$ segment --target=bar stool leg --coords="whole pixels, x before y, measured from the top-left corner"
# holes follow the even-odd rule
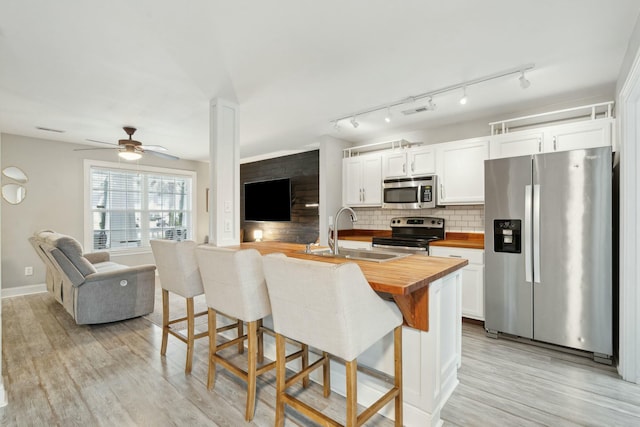
[[[163,317],[162,323],[163,325],[162,330],[162,334],[161,355],[166,355],[168,337],[169,325],[169,292],[163,288],[162,290]]]
[[[217,350],[216,331],[217,328],[216,323],[217,322],[215,309],[208,308],[208,324],[209,346],[209,358],[207,388],[209,390],[211,390],[215,381],[216,369],[216,364],[214,360],[214,356]]]
[[[244,335],[243,325],[243,321],[238,319],[237,322],[237,336],[240,337]],[[241,339],[238,344],[238,353],[243,355],[244,351],[244,343]]]
[[[258,330],[257,339],[257,362],[261,364],[264,362],[264,343],[263,324],[263,320],[261,319],[257,321],[257,332]]]
[[[402,357],[402,326],[399,326],[394,329],[394,367],[395,365],[394,374],[394,386],[398,389],[398,393],[395,399],[395,427],[403,427],[403,380]]]
[[[306,344],[301,344],[302,348],[302,354],[301,359],[302,369],[300,370],[304,371],[308,366],[309,357],[308,356],[308,345]],[[310,383],[309,375],[307,375],[303,377],[302,383],[304,388],[308,387]]]
[[[357,414],[358,410],[357,403],[357,361],[356,359],[346,362],[346,410],[347,414],[346,419],[346,427],[353,427],[357,426]]]
[[[285,373],[286,369],[285,350],[285,340],[283,336],[279,334],[276,334],[276,408],[275,427],[284,427],[284,414],[285,404],[283,399],[285,392]]]
[[[195,326],[194,309],[194,298],[186,298],[187,308],[187,356],[186,360],[185,373],[187,374],[191,373],[192,367],[194,347]]]
[[[247,323],[248,331],[248,351],[247,382],[246,412],[245,417],[246,421],[251,421],[253,418],[255,410],[256,386],[257,350],[257,321],[252,321]]]
[[[325,398],[329,397],[331,392],[330,379],[330,361],[329,356],[327,352],[323,352],[323,360],[324,358],[323,367],[323,394]]]

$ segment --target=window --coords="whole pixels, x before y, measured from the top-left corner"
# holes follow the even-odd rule
[[[177,240],[194,239],[193,190],[195,178],[195,172],[168,169],[141,167],[134,169],[127,169],[118,164],[90,161],[86,161],[88,204],[87,219],[89,235],[86,239],[86,246],[98,250],[125,250],[129,248],[149,248],[151,239],[162,239]]]

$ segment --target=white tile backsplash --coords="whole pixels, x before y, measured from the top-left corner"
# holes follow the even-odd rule
[[[454,206],[432,209],[407,210],[393,209],[369,208],[354,208],[358,216],[358,221],[354,224],[354,228],[359,229],[367,229],[390,230],[390,221],[393,217],[414,216],[428,216],[445,218],[445,230],[449,232],[459,231],[464,232],[484,232],[484,205],[470,205],[468,206]]]

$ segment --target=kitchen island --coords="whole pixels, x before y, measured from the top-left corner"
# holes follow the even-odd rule
[[[403,361],[404,425],[409,426],[441,426],[440,411],[457,385],[457,370],[460,365],[461,345],[461,270],[468,262],[463,259],[439,258],[414,255],[381,263],[341,258],[324,257],[303,253],[305,245],[279,242],[252,242],[242,244],[236,248],[253,248],[264,254],[280,252],[292,257],[334,263],[355,262],[359,265],[372,288],[386,298],[392,297],[403,313],[406,325],[403,329]],[[364,352],[358,359],[358,364],[391,375],[393,371],[393,355],[392,336],[389,335]],[[388,384],[377,376],[369,373],[359,372],[358,402],[368,406],[388,391]],[[331,385],[333,391],[345,396],[345,370],[343,364],[331,362]],[[265,356],[271,358],[275,356],[275,347],[271,341],[265,340]],[[380,411],[385,417],[393,418],[392,405],[388,405]]]

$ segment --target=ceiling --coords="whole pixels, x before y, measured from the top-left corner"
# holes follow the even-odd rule
[[[115,143],[126,136],[120,127],[129,125],[139,128],[135,137],[147,145],[164,145],[171,153],[187,159],[204,160],[208,159],[209,101],[217,96],[238,103],[240,114],[240,148],[242,157],[309,147],[325,134],[357,143],[395,134],[400,130],[436,127],[457,122],[512,113],[562,100],[593,95],[612,95],[624,55],[640,9],[638,0],[598,1],[594,0],[474,1],[308,0],[251,1],[193,0],[182,2],[166,0],[114,0],[106,2],[80,0],[38,1],[3,1],[0,6],[0,130],[7,133],[85,144],[91,139]],[[468,87],[469,104],[459,106],[460,90],[433,98],[438,110],[402,117],[400,110],[422,104],[394,108],[392,123],[384,123],[384,111],[358,117],[361,124],[356,130],[345,119],[337,131],[331,120],[373,107],[531,63],[536,67],[526,75],[532,84],[527,90],[520,89],[516,75]],[[37,130],[37,126],[65,131],[61,134]]]

